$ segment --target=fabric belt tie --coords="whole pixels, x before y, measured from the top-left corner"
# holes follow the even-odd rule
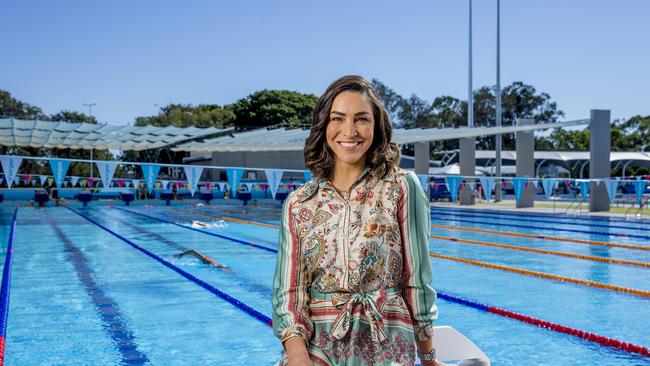
[[[396,288],[392,288],[361,293],[363,292],[347,293],[349,292],[325,294],[327,293],[316,293],[312,292],[312,297],[316,299],[331,299],[333,305],[339,312],[334,322],[330,331],[330,335],[334,338],[340,340],[344,339],[350,332],[350,324],[353,312],[356,307],[360,306],[363,314],[369,324],[373,341],[381,343],[387,339],[382,315],[378,308],[386,299],[386,294],[393,295],[401,293],[401,289]]]

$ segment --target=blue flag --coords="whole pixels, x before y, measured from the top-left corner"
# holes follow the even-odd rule
[[[303,172],[305,181],[305,183],[307,183],[312,180],[312,172],[308,170]]]
[[[227,174],[228,182],[230,186],[230,190],[232,198],[235,198],[237,194],[237,187],[240,181],[242,176],[243,176],[244,170],[240,168],[229,168],[227,169],[226,170]]]
[[[479,180],[482,186],[485,198],[488,202],[491,198],[492,190],[494,187],[495,178],[493,177],[480,177]]]
[[[513,185],[515,196],[516,202],[519,202],[520,199],[526,184],[527,178],[518,177],[514,177],[516,178],[513,178]]]
[[[54,179],[57,187],[60,189],[62,185],[66,175],[68,169],[70,164],[70,160],[53,159],[49,159],[49,161]]]
[[[549,199],[552,197],[553,191],[557,186],[559,182],[557,179],[548,178],[546,179],[541,179],[541,181],[544,191],[546,198]]]
[[[587,197],[589,196],[590,186],[590,180],[577,180],[577,181],[579,184],[583,201],[587,201]]]
[[[608,193],[608,198],[609,196],[610,203],[614,203],[616,196],[618,184],[618,180],[606,180],[602,181]]]
[[[2,166],[6,182],[7,182],[8,188],[11,188],[12,183],[17,176],[17,173],[20,166],[23,158],[18,156],[1,156],[0,159]]]
[[[426,194],[428,194],[428,182],[427,184],[428,179],[428,175],[424,174],[417,174],[417,176],[419,180],[422,187]]]
[[[151,193],[153,189],[155,181],[160,170],[160,164],[142,164],[141,167],[143,174],[144,180],[149,193]],[[189,183],[189,178],[188,181]]]
[[[456,202],[458,195],[459,190],[461,181],[462,181],[462,177],[458,176],[448,176],[444,179],[446,179],[446,184],[451,196],[451,202]]]
[[[646,181],[642,180],[641,181],[639,177],[634,183],[636,197],[636,201],[639,206],[642,202],[643,195],[646,185]]]

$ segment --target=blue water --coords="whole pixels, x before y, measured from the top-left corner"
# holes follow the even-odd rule
[[[182,364],[239,365],[273,365],[281,348],[270,328],[64,207],[42,209],[20,208],[16,233],[6,357],[8,365],[163,365]],[[650,298],[528,276],[431,257],[434,274],[433,286],[443,292],[644,346],[650,346]],[[270,317],[270,294],[276,254],[96,203],[81,213]],[[451,325],[472,339],[492,359],[493,365],[650,365],[649,359],[439,299],[440,324]],[[430,250],[435,253],[650,291],[650,269],[431,239]],[[492,212],[449,210],[438,216],[434,207],[432,224],[525,233],[644,246],[650,246],[650,241],[621,236],[602,236],[600,232],[650,234],[643,225],[611,221],[612,228],[604,227],[609,221],[560,218],[555,222],[543,217],[515,217]],[[219,200],[208,206],[181,205],[174,201],[175,207],[132,205],[131,210],[189,226],[194,219],[217,224],[206,231],[273,248],[277,248],[278,229],[227,220],[231,217],[278,226],[280,213],[278,204],[243,209],[236,201]],[[645,251],[434,228],[433,235],[476,240],[595,256],[650,262],[650,252]],[[191,247],[229,267],[225,272],[190,258],[174,258],[174,254]],[[1,238],[6,242],[13,208],[0,204]],[[556,232],[553,228],[564,222],[561,227],[596,233]],[[545,229],[514,228],[506,224],[537,226]],[[477,225],[470,220],[490,223]]]

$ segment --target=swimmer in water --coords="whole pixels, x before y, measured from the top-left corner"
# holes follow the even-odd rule
[[[229,267],[218,262],[206,256],[194,249],[189,249],[179,254],[175,254],[174,257],[181,258],[187,255],[192,255],[200,260],[204,263],[215,267],[225,271],[231,271]]]
[[[193,220],[192,222],[192,226],[206,227],[207,229],[208,225],[208,224],[204,222],[197,220]]]

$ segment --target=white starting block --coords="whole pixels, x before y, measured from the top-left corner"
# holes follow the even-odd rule
[[[436,349],[437,360],[448,364],[460,366],[490,366],[491,364],[489,359],[472,341],[450,326],[436,326],[434,329],[434,346]],[[420,360],[416,358],[416,365],[420,365]]]

